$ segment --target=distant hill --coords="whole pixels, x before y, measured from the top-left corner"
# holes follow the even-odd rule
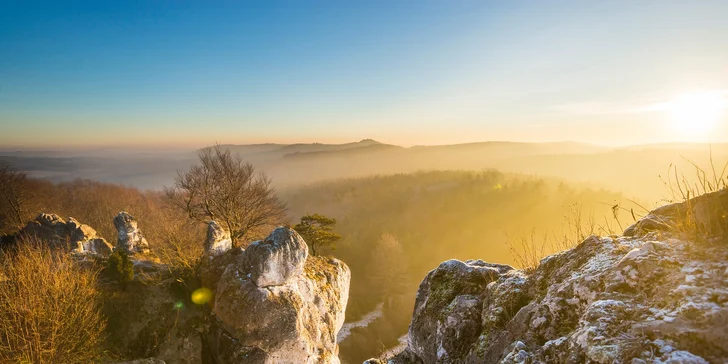
[[[666,192],[662,182],[672,164],[688,175],[695,178],[695,170],[689,161],[693,161],[707,171],[713,170],[709,163],[711,152],[717,173],[721,171],[728,159],[728,144],[709,144],[689,143],[655,144],[614,148],[574,142],[533,143],[498,141],[459,144],[404,147],[366,139],[355,142],[338,144],[310,143],[278,144],[222,145],[266,173],[279,188],[333,179],[414,172],[424,170],[479,170],[494,168],[502,171],[553,177],[610,189],[653,203],[664,197]],[[184,170],[195,162],[197,150],[157,151],[143,151],[106,149],[102,150],[64,152],[42,151],[0,151],[0,159],[34,176],[56,181],[84,178],[154,189],[173,183],[178,170]]]

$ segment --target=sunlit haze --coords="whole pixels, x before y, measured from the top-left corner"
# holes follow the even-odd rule
[[[447,144],[493,140],[530,141],[575,141],[606,145],[626,145],[671,142],[728,142],[725,108],[728,103],[728,1],[399,1],[317,2],[295,1],[247,2],[44,2],[4,1],[0,6],[0,148],[82,147],[93,146],[200,147],[214,143],[311,142],[346,142],[368,138],[399,145]]]

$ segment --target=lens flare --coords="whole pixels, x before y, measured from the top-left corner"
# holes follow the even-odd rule
[[[191,297],[192,302],[198,305],[202,305],[208,303],[212,298],[212,291],[207,288],[204,287],[196,289],[192,294]]]

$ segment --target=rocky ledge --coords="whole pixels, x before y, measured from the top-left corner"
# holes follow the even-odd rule
[[[590,237],[572,249],[544,258],[534,271],[524,271],[480,261],[446,261],[428,274],[419,287],[405,351],[386,361],[393,364],[416,363],[691,363],[728,363],[728,221],[728,189],[683,203],[666,206],[656,210],[627,230],[623,236]]]

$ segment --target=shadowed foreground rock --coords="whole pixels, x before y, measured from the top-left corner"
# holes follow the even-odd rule
[[[35,238],[57,247],[68,248],[71,252],[84,255],[88,254],[90,255],[107,256],[112,252],[112,246],[104,239],[92,228],[88,225],[82,224],[72,217],[67,222],[55,214],[41,213],[32,221],[19,231],[17,236],[20,240],[30,238]]]
[[[619,237],[590,237],[572,249],[544,258],[538,268],[531,273],[476,261],[447,261],[428,274],[419,288],[405,351],[386,361],[393,364],[412,363],[632,363],[728,363],[728,247],[725,211],[728,206],[728,191],[724,191],[700,197],[686,204],[671,205],[654,211]],[[705,235],[702,244],[689,240],[690,232],[673,230],[693,215],[700,233]],[[369,363],[381,362],[373,358]]]

